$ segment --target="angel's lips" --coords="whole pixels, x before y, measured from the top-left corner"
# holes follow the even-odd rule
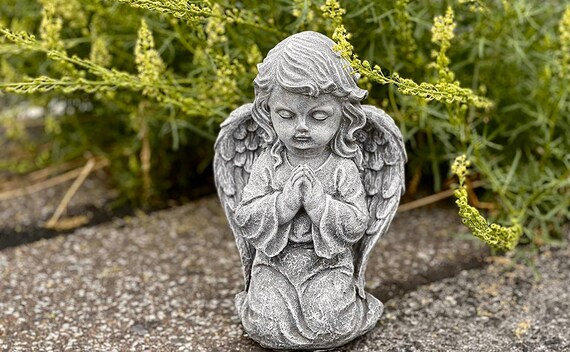
[[[299,141],[309,141],[313,139],[309,136],[302,135],[300,136],[294,136],[293,139]]]

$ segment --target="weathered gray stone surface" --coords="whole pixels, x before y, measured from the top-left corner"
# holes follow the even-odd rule
[[[217,191],[235,237],[244,273],[245,288],[236,297],[236,308],[246,333],[261,345],[271,349],[318,350],[341,346],[373,329],[383,312],[383,303],[365,291],[365,272],[370,254],[378,240],[388,230],[405,189],[405,170],[406,154],[402,134],[391,117],[379,108],[360,103],[369,93],[357,86],[358,75],[334,49],[335,42],[321,33],[305,31],[287,37],[268,52],[253,82],[255,94],[254,101],[235,109],[221,125],[216,143],[213,167]]]
[[[234,264],[239,260],[233,239],[218,201],[211,197],[184,206],[79,229],[70,234],[6,249],[0,250],[0,351],[263,351],[261,347],[245,336],[235,312],[233,296],[242,289],[241,269]],[[491,259],[492,265],[483,265],[487,251],[477,242],[465,235],[453,208],[437,207],[398,214],[390,231],[376,248],[369,265],[367,289],[385,301],[385,314],[373,331],[344,347],[339,351],[564,351],[570,349],[570,296],[568,290],[570,279],[570,249],[544,248],[528,266],[519,265],[507,258]],[[10,222],[1,224],[10,228],[17,225]]]

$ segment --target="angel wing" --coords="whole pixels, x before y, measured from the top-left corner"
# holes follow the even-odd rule
[[[363,181],[370,218],[365,236],[356,244],[355,272],[357,281],[357,289],[360,296],[365,299],[364,278],[367,262],[372,249],[378,240],[387,230],[397,210],[401,196],[405,190],[404,164],[407,160],[402,134],[393,121],[383,110],[370,105],[363,105],[367,118],[365,127],[356,133],[356,137],[360,144],[363,155]]]
[[[244,240],[240,233],[240,229],[234,221],[234,212],[242,197],[242,193],[249,179],[252,165],[263,149],[263,131],[251,116],[252,103],[242,105],[242,106],[233,111],[221,125],[221,129],[215,143],[214,168],[214,175],[218,194],[235,238],[238,250],[241,258],[246,291],[249,285],[252,265],[256,252],[253,246]]]

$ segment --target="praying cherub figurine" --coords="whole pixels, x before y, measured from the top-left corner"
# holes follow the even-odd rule
[[[404,165],[406,157],[401,134],[391,118],[378,108],[360,104],[368,93],[357,86],[356,75],[345,60],[332,50],[334,42],[324,35],[314,32],[301,32],[280,42],[258,66],[259,72],[255,80],[255,101],[234,110],[222,125],[216,144],[214,166],[218,192],[236,240],[244,271],[245,289],[235,297],[238,314],[248,335],[265,347],[276,349],[324,349],[339,346],[371,330],[382,314],[383,306],[379,300],[364,291],[364,274],[371,249],[388,227],[397,209],[400,197],[404,191]]]

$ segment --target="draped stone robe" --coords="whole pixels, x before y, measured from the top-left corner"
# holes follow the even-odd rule
[[[241,234],[256,250],[249,288],[236,296],[236,306],[244,327],[248,334],[266,347],[278,349],[297,349],[339,346],[370,330],[380,317],[383,307],[377,299],[368,294],[366,300],[357,296],[354,269],[354,244],[360,240],[365,233],[368,217],[365,195],[359,172],[353,161],[333,154],[314,172],[322,184],[326,194],[323,214],[319,223],[313,223],[302,207],[290,222],[279,225],[276,205],[276,201],[293,169],[287,158],[286,151],[282,152],[282,162],[276,168],[274,159],[266,149],[255,162],[241,201],[235,212],[235,219],[241,230]]]

